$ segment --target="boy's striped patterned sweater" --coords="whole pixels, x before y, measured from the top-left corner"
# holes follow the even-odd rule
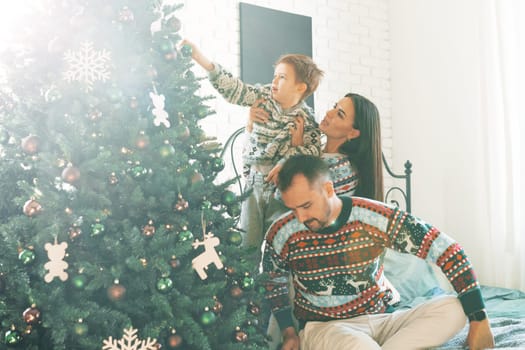
[[[311,108],[303,101],[295,106],[285,110],[271,97],[271,85],[262,86],[246,84],[218,64],[214,63],[215,69],[209,73],[209,79],[215,89],[230,103],[245,106],[252,106],[257,99],[264,98],[261,108],[265,109],[269,114],[269,120],[265,123],[254,123],[252,132],[248,136],[248,142],[243,153],[243,161],[246,166],[257,165],[270,166],[282,162],[291,156],[298,154],[307,154],[320,156],[320,131]],[[292,147],[289,129],[297,116],[302,116],[305,122],[304,127],[303,145]]]
[[[288,290],[288,276],[291,271],[295,290],[294,313],[299,321],[344,319],[366,314],[384,313],[393,294],[383,283],[383,273],[382,258],[385,247],[412,254],[435,264],[441,268],[457,293],[466,314],[482,309],[484,305],[479,286],[470,262],[459,245],[447,235],[421,220],[399,209],[377,201],[355,197],[340,197],[343,202],[342,212],[335,223],[319,232],[313,232],[296,220],[291,212],[285,214],[271,226],[267,234],[263,259],[263,271],[269,273],[270,279],[267,284],[266,296],[282,330],[293,325]]]

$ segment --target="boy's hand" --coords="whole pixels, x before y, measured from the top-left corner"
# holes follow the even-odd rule
[[[213,63],[207,58],[203,55],[199,48],[192,42],[186,39],[182,39],[177,45],[177,49],[180,51],[181,48],[186,45],[190,47],[191,49],[192,55],[192,59],[193,59],[200,65],[205,69],[208,71],[212,71],[215,68]]]
[[[298,146],[302,146],[303,144],[304,128],[304,120],[302,116],[297,116],[294,121],[294,123],[290,128],[291,140],[291,144],[293,147]]]
[[[250,108],[250,115],[249,119],[253,122],[261,123],[265,123],[269,120],[269,116],[268,112],[264,109],[259,106],[266,100],[264,98],[260,98],[255,101]]]
[[[282,167],[282,165],[280,164],[276,164],[270,171],[265,179],[265,181],[269,182],[273,182],[276,186],[278,182],[278,175]]]

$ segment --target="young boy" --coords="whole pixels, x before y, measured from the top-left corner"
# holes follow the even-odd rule
[[[244,246],[260,247],[267,229],[276,217],[285,211],[284,205],[274,198],[275,184],[275,172],[270,172],[274,167],[293,155],[300,154],[320,155],[320,133],[311,108],[305,104],[305,99],[317,89],[323,73],[309,57],[297,54],[282,55],[276,63],[272,83],[262,86],[246,84],[219,65],[206,58],[196,45],[184,39],[179,46],[188,45],[192,50],[192,58],[209,73],[209,79],[213,86],[228,102],[243,106],[252,106],[256,100],[260,100],[260,107],[268,112],[268,120],[264,123],[254,123],[251,132],[247,134],[248,139],[243,156],[244,167],[249,168],[245,190],[253,190],[243,203],[241,213],[241,228],[245,231]],[[296,146],[292,142],[290,131],[298,117],[304,119],[304,133],[302,145]]]

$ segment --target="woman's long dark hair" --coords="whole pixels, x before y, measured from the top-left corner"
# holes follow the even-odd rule
[[[347,141],[339,147],[339,152],[348,156],[351,164],[357,168],[359,178],[358,185],[353,195],[383,201],[383,172],[382,157],[381,136],[380,119],[377,107],[368,99],[358,94],[348,93],[345,97],[352,99],[355,111],[354,128],[360,131],[359,137]]]

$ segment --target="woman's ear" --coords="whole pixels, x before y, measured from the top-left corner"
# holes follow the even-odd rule
[[[352,129],[347,136],[347,138],[348,140],[358,138],[360,135],[360,130],[352,128]]]

